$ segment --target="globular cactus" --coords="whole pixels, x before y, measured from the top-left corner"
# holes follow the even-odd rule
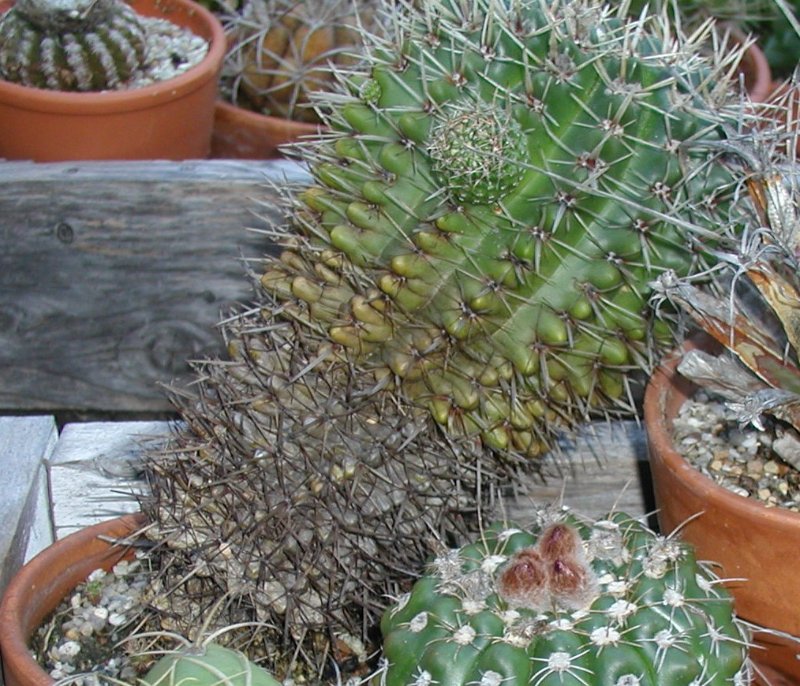
[[[706,566],[697,562],[691,549],[675,540],[661,537],[621,512],[587,523],[563,512],[533,532],[507,526],[491,526],[477,543],[441,553],[411,591],[385,613],[382,624],[385,663],[371,683],[383,686],[537,685],[542,686],[590,685],[617,686],[741,686],[750,683],[751,669],[748,654],[748,631],[734,616],[731,597]]]
[[[267,671],[246,658],[241,652],[209,642],[198,644],[190,644],[174,652],[167,653],[142,677],[141,682],[147,686],[280,686],[279,682]]]
[[[512,455],[537,456],[551,444],[555,427],[570,426],[594,413],[631,411],[630,370],[648,366],[651,353],[669,328],[648,313],[649,282],[668,268],[684,274],[702,267],[706,245],[720,228],[734,221],[727,208],[733,180],[716,145],[724,137],[719,123],[744,116],[724,72],[736,55],[706,55],[701,36],[686,42],[658,17],[632,20],[590,0],[561,3],[436,0],[395,12],[388,38],[367,51],[365,67],[344,78],[351,93],[331,100],[330,135],[301,149],[317,182],[297,199],[292,223],[277,236],[287,251],[266,270],[261,282],[287,316],[325,330],[355,360],[423,406],[450,432],[480,436],[485,445]]]
[[[237,102],[265,114],[299,121],[318,122],[318,116],[311,104],[311,94],[318,91],[330,91],[337,86],[336,68],[341,69],[356,62],[360,51],[362,30],[378,28],[371,0],[246,0],[241,9],[229,15],[226,22],[232,46],[226,58],[224,76],[231,83],[232,95]]]
[[[0,20],[0,77],[8,81],[39,88],[66,91],[97,91],[116,88],[128,81],[142,65],[146,56],[146,31],[136,13],[123,0],[18,0]]]

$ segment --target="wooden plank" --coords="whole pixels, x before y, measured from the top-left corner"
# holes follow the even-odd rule
[[[631,421],[596,422],[586,426],[573,440],[563,441],[561,447],[563,454],[558,460],[560,471],[553,468],[548,469],[549,475],[544,479],[531,475],[516,486],[516,497],[509,501],[507,508],[509,519],[523,522],[530,517],[533,505],[564,503],[576,512],[596,518],[614,509],[623,511],[635,517],[648,517],[651,526],[655,526],[655,519],[652,515],[655,505],[650,476],[645,435],[640,422]]]
[[[48,465],[54,532],[56,538],[60,538],[82,528],[126,513],[138,511],[138,502],[135,496],[142,493],[145,485],[141,479],[140,461],[143,450],[156,449],[170,433],[170,422],[138,421],[134,422],[96,422],[66,424]]]
[[[263,228],[279,216],[275,203],[277,193],[270,183],[297,182],[309,178],[300,166],[285,161],[249,162],[230,160],[208,160],[184,162],[66,163],[42,164],[7,162],[0,164],[0,409],[45,410],[161,411],[171,409],[158,382],[187,378],[188,359],[218,352],[223,346],[215,326],[229,306],[250,301],[252,290],[242,259],[252,260],[275,248],[264,235],[246,228]]]
[[[0,468],[3,474],[3,487],[0,501],[0,594],[4,589],[11,577],[22,564],[53,541],[45,463],[56,443],[57,431],[54,419],[49,416],[32,416],[28,417],[0,417]]]

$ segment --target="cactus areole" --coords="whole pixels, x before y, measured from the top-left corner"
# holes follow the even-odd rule
[[[402,391],[426,406],[447,429],[479,435],[487,447],[531,457],[545,449],[554,426],[568,426],[592,413],[631,409],[628,371],[644,367],[667,327],[647,314],[648,284],[666,268],[687,274],[703,263],[704,243],[729,222],[730,175],[713,145],[736,102],[726,85],[724,58],[703,53],[698,43],[672,35],[668,24],[657,19],[623,20],[590,0],[547,3],[543,0],[432,0],[419,9],[395,10],[394,39],[371,46],[361,69],[343,76],[351,91],[330,103],[330,136],[309,143],[305,151],[317,183],[300,196],[282,260],[272,263],[261,281],[290,315],[326,327],[331,339],[391,377]]]
[[[535,533],[502,526],[491,527],[479,542],[438,555],[425,576],[383,618],[385,665],[372,682],[384,686],[490,686],[534,684],[538,686],[690,686],[749,685],[752,671],[747,654],[748,633],[732,614],[732,599],[686,545],[659,536],[626,515],[616,513],[596,522],[582,523],[569,516],[555,519]]]

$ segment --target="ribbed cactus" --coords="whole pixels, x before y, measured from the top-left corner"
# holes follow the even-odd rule
[[[675,540],[663,538],[620,512],[594,522],[583,522],[566,513],[546,520],[541,528],[531,532],[508,526],[491,526],[477,543],[441,553],[433,562],[428,573],[383,618],[385,664],[372,683],[387,686],[535,685],[540,686],[696,686],[747,685],[752,672],[747,654],[748,633],[732,612],[732,599],[707,567],[696,561],[692,550]]]
[[[129,80],[143,62],[146,53],[145,30],[135,12],[123,0],[17,0],[13,7],[0,19],[0,77],[8,81],[44,89],[68,91],[96,91],[115,88]]]
[[[318,116],[311,104],[312,92],[334,90],[337,82],[336,71],[356,62],[361,46],[361,27],[374,30],[377,26],[373,0],[245,0],[241,9],[228,15],[226,22],[232,46],[226,58],[223,75],[231,82],[232,95],[238,103],[267,114],[299,121],[318,122]]]
[[[627,372],[642,367],[666,327],[646,312],[650,280],[668,268],[685,274],[703,264],[703,244],[731,220],[726,206],[732,178],[714,147],[722,135],[717,123],[735,114],[722,57],[704,54],[699,43],[686,43],[659,19],[628,20],[589,0],[561,3],[434,0],[417,9],[396,10],[391,36],[368,51],[367,66],[347,78],[352,94],[332,100],[331,136],[304,149],[317,183],[299,196],[291,227],[280,237],[288,251],[267,269],[261,284],[277,298],[284,314],[326,329],[331,340],[425,407],[450,431],[478,435],[492,448],[533,457],[547,446],[554,427],[573,424],[594,411],[630,410]]]
[[[248,660],[242,653],[213,643],[205,643],[200,645],[190,644],[179,650],[165,655],[142,677],[141,682],[147,686],[279,686],[279,682],[261,667]]]

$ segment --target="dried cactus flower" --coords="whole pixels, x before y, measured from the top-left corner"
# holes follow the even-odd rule
[[[381,626],[384,637],[384,665],[370,683],[382,686],[472,685],[490,686],[534,684],[540,686],[572,684],[614,686],[663,686],[682,684],[746,686],[753,676],[748,654],[749,631],[734,615],[732,598],[707,566],[697,561],[690,547],[657,535],[637,521],[619,512],[596,521],[580,521],[568,513],[561,513],[537,530],[527,531],[508,525],[493,525],[473,544],[440,553],[414,587],[385,613]],[[546,543],[555,535],[566,536],[571,546],[555,550]],[[534,553],[541,570],[532,574],[529,559]]]
[[[33,87],[65,91],[96,91],[115,88],[128,81],[142,64],[146,55],[146,32],[135,12],[123,0],[18,0],[0,20],[0,76],[5,80]]]

